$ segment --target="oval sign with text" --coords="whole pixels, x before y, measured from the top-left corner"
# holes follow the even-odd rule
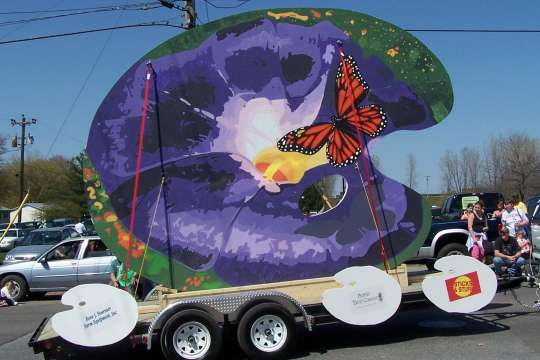
[[[497,281],[495,273],[486,265],[471,257],[459,255],[454,255],[441,258],[434,265],[436,269],[442,272],[425,278],[422,284],[423,291],[427,298],[438,307],[443,310],[449,312],[470,313],[478,310],[490,303],[495,295],[497,287]]]
[[[55,314],[52,318],[52,327],[57,334],[69,342],[79,345],[93,347],[109,345],[117,342],[129,335],[136,325],[138,317],[138,310],[136,301],[129,293],[111,286],[102,284],[84,284],[71,289],[62,296],[62,304],[74,307],[72,309]]]
[[[402,294],[400,285],[391,276],[375,267],[371,266],[366,266],[362,267],[349,267],[337,273],[334,277],[337,282],[343,285],[343,287],[326,290],[323,294],[323,305],[334,317],[346,323],[356,325],[372,325],[384,322],[392,316],[397,310],[401,302],[401,298]]]

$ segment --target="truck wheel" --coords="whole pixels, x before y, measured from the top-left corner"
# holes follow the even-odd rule
[[[164,326],[161,333],[161,346],[163,354],[167,360],[186,360],[203,359],[205,360],[216,359],[220,352],[222,344],[222,330],[214,320],[206,312],[199,310],[185,310],[176,314],[169,319]]]
[[[285,308],[280,305],[272,303],[263,303],[257,305],[250,309],[244,314],[239,323],[237,333],[237,339],[240,347],[250,359],[275,359],[284,358],[291,351],[295,341],[296,332],[294,320],[292,316]]]
[[[442,247],[439,251],[437,255],[438,260],[439,259],[446,256],[455,255],[460,255],[469,256],[469,252],[464,244],[456,243],[451,243]]]
[[[14,285],[14,290],[12,290],[12,296],[13,300],[18,302],[22,300],[26,297],[28,291],[26,281],[21,276],[17,275],[9,275],[4,277],[1,282],[0,287],[4,287],[6,283],[12,282]]]

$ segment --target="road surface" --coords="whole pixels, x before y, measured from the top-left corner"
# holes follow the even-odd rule
[[[471,359],[540,359],[540,313],[530,311],[516,304],[510,293],[499,293],[488,307],[472,315],[448,314],[428,304],[414,307],[406,311],[400,311],[390,320],[378,326],[356,327],[341,325],[330,325],[317,328],[313,333],[307,334],[300,339],[298,349],[294,356],[295,359],[330,359],[334,360],[385,359],[409,359],[413,360],[426,359],[448,360]],[[44,358],[40,355],[35,355],[27,345],[28,340],[43,317],[63,308],[58,299],[50,299],[39,301],[30,301],[13,308],[0,308],[0,358],[27,360]],[[521,301],[533,303],[536,298],[536,289],[526,287],[516,290]],[[228,339],[223,359],[243,359],[240,350]],[[130,359],[159,359],[161,354],[157,351],[150,355],[143,348],[130,353]],[[100,356],[100,360],[125,358],[125,353],[110,352],[104,356]],[[77,358],[95,358],[90,351],[82,354]]]

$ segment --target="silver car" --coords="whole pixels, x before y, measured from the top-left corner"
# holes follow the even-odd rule
[[[48,249],[64,240],[71,238],[80,237],[80,235],[73,229],[66,227],[62,227],[60,228],[51,228],[34,230],[29,233],[20,241],[15,241],[14,248],[7,253],[3,263],[4,265],[24,261],[35,260]]]
[[[9,282],[13,282],[15,286],[15,291],[12,295],[15,301],[22,300],[27,294],[38,295],[50,291],[64,291],[80,284],[93,283],[109,283],[111,273],[116,262],[115,258],[98,236],[65,240],[49,249],[35,260],[0,266],[0,287]]]
[[[23,238],[27,233],[28,235],[29,230],[25,229],[12,228],[6,231],[4,230],[0,230],[0,237],[6,232],[5,236],[3,238],[0,242],[0,251],[5,251],[13,249],[15,240],[18,239]]]

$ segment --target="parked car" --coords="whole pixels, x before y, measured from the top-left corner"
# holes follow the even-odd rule
[[[10,229],[9,229],[4,237],[0,242],[0,251],[6,251],[11,250],[14,246],[14,244],[17,239],[24,238],[24,236],[30,232],[31,231],[27,229],[23,229],[14,228]],[[2,234],[3,236],[4,230],[0,230],[0,238]]]
[[[13,295],[15,301],[20,301],[27,295],[39,295],[49,291],[64,291],[81,284],[92,283],[109,283],[112,267],[116,259],[98,236],[65,240],[49,249],[35,260],[0,266],[0,288],[9,281],[15,284]]]
[[[408,261],[413,263],[420,262],[425,262],[431,268],[435,259],[451,255],[467,255],[469,254],[466,244],[469,234],[468,229],[468,224],[466,220],[460,220],[461,213],[466,209],[468,204],[482,200],[485,205],[485,212],[488,217],[488,227],[487,236],[489,243],[495,240],[498,236],[498,228],[500,221],[498,218],[489,218],[496,208],[497,201],[502,198],[502,194],[498,193],[460,193],[448,197],[444,202],[439,217],[432,216],[432,225],[423,245],[419,250],[418,255]],[[490,245],[489,250],[493,247]]]
[[[480,200],[484,203],[484,212],[490,217],[493,212],[498,208],[496,206],[498,201],[503,199],[503,195],[501,193],[491,192],[486,192],[484,193],[459,193],[448,197],[443,203],[440,216],[438,217],[439,221],[444,221],[460,220],[462,213],[467,207],[468,204],[473,204]]]
[[[74,219],[70,218],[60,218],[56,219],[48,220],[43,224],[43,228],[61,227],[66,225],[75,224],[76,222]]]
[[[29,221],[25,222],[21,222],[19,226],[18,222],[16,226],[22,229],[26,229],[30,231],[38,228],[41,226],[41,222],[39,221]]]
[[[7,253],[3,262],[3,264],[9,264],[24,261],[34,260],[52,246],[66,239],[80,237],[80,235],[73,229],[65,227],[58,228],[36,229],[27,234],[21,241],[15,241],[14,248]]]

